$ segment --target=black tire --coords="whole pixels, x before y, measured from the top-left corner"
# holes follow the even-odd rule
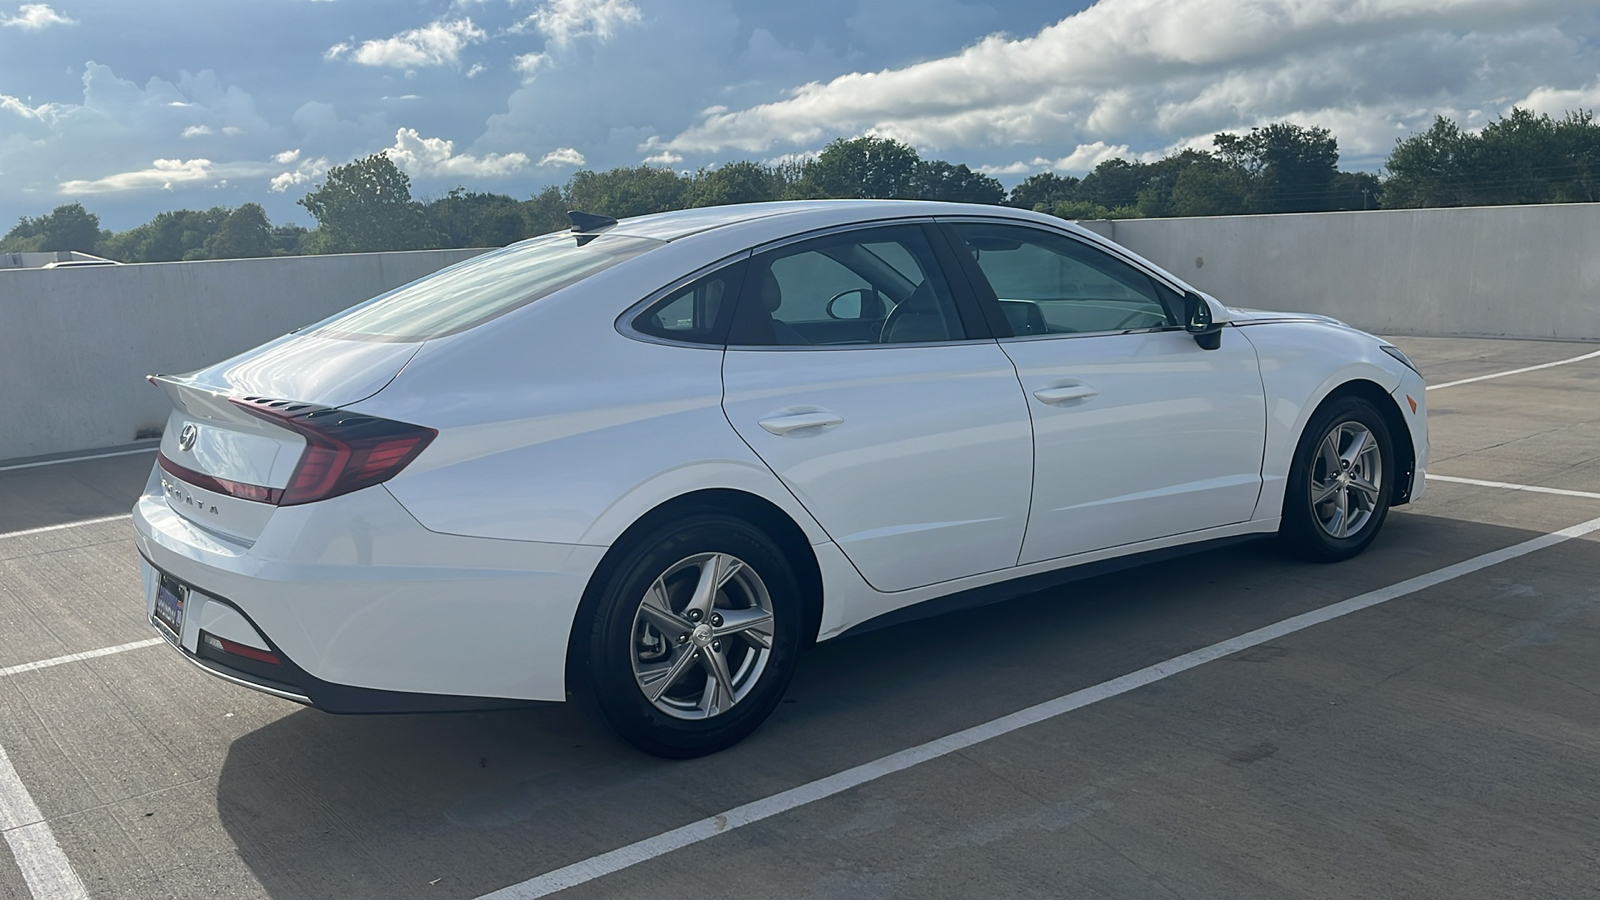
[[[1296,449],[1288,477],[1279,534],[1283,546],[1293,554],[1312,561],[1335,562],[1353,557],[1365,550],[1382,528],[1392,499],[1395,474],[1392,437],[1381,413],[1367,400],[1351,395],[1327,400],[1310,419]],[[1379,465],[1377,479],[1363,478],[1353,487],[1339,480],[1339,473],[1330,473],[1330,460],[1323,449],[1329,440],[1353,442],[1354,436],[1362,428],[1373,440]],[[1332,487],[1344,493],[1346,519],[1338,519],[1338,496],[1315,504],[1314,493],[1322,493]],[[1344,468],[1345,478],[1371,471],[1372,454],[1368,453],[1352,467]],[[1376,487],[1375,498],[1361,486]]]
[[[637,537],[604,573],[574,633],[576,691],[619,737],[646,753],[667,758],[692,758],[725,749],[751,734],[780,702],[792,676],[800,650],[803,617],[799,584],[782,550],[761,530],[739,518],[717,513],[694,513]],[[735,569],[726,586],[716,593],[710,615],[687,608],[703,572],[718,565]],[[748,633],[718,632],[713,623],[732,629],[740,615],[746,623],[760,621],[762,593],[770,611],[769,648],[757,646],[763,634],[754,627]],[[661,578],[667,604],[683,627],[670,626],[641,608]],[[647,696],[643,679],[659,675],[669,682],[658,700]],[[729,684],[736,688],[732,704],[718,704],[727,691],[713,685]],[[713,656],[720,656],[728,682],[715,678]],[[663,676],[681,663],[681,675]]]

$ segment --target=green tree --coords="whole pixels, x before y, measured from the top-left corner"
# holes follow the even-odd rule
[[[1253,184],[1254,211],[1272,213],[1319,211],[1336,208],[1333,184],[1339,158],[1336,140],[1327,129],[1282,122],[1251,130],[1243,136],[1226,133],[1215,134],[1214,142],[1221,157],[1248,172]]]
[[[440,237],[441,246],[453,248],[478,247],[499,247],[521,240],[529,235],[518,201],[507,195],[473,192],[458,186],[444,196],[423,205],[432,230]]]
[[[1144,188],[1147,175],[1146,166],[1142,163],[1113,158],[1101,162],[1082,181],[1078,186],[1075,199],[1095,204],[1110,209],[1137,204],[1139,192]]]
[[[126,262],[157,262],[209,258],[204,248],[206,241],[215,234],[231,212],[222,206],[203,211],[184,209],[159,213],[150,221],[134,228],[107,236],[101,244],[103,255]]]
[[[424,211],[411,197],[409,177],[384,154],[378,153],[329,170],[325,182],[298,201],[317,220],[318,228],[306,241],[315,253],[338,253],[435,248],[440,242],[429,226]]]
[[[519,205],[524,224],[524,233],[530,235],[547,234],[565,229],[571,226],[566,214],[571,208],[562,190],[551,185]]]
[[[804,163],[799,179],[791,186],[790,193],[797,199],[848,198],[870,198],[881,199],[910,197],[915,186],[920,157],[912,147],[894,140],[869,135],[852,139],[836,139],[827,145],[818,156]]]
[[[101,237],[98,216],[88,212],[79,202],[56,207],[49,215],[34,218],[22,217],[17,225],[0,240],[0,250],[15,252],[75,251],[93,254]]]
[[[1452,120],[1439,116],[1428,130],[1398,141],[1385,166],[1389,176],[1383,187],[1383,204],[1387,207],[1459,206],[1559,202],[1594,202],[1600,198],[1600,129],[1588,111],[1570,112],[1561,120],[1515,107],[1510,114],[1495,121],[1476,134],[1463,131]]]
[[[1206,155],[1205,159],[1195,161],[1178,174],[1168,199],[1168,216],[1207,216],[1236,215],[1250,212],[1252,208],[1252,187],[1248,173],[1231,162]]]
[[[1047,212],[1057,203],[1075,199],[1081,180],[1071,176],[1062,176],[1052,172],[1045,172],[1030,176],[1013,188],[1006,201],[1008,205],[1020,208]]]
[[[601,172],[580,169],[570,178],[565,193],[569,208],[596,214],[622,218],[683,208],[686,180],[670,169],[647,165],[620,167]]]
[[[915,167],[908,195],[919,199],[969,203],[998,204],[1006,198],[1005,188],[995,178],[972,170],[965,164],[952,164],[943,160],[923,160]]]
[[[768,167],[752,161],[739,161],[712,168],[701,168],[691,179],[684,196],[684,205],[689,208],[777,200],[781,194],[784,185],[776,172]]]
[[[273,227],[271,231],[271,238],[272,255],[277,256],[285,256],[304,255],[309,251],[303,245],[310,232],[305,227],[294,224],[288,224]]]
[[[204,240],[202,247],[205,259],[231,259],[273,256],[272,227],[264,209],[257,203],[246,203],[231,212],[221,222],[214,233]]]

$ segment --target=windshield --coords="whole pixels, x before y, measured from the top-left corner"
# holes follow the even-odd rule
[[[640,237],[575,235],[565,232],[526,241],[455,264],[358,305],[308,328],[306,332],[324,337],[403,342],[428,340],[463,331],[532,302],[664,243]]]

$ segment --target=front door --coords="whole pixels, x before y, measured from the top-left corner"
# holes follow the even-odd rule
[[[890,593],[1016,565],[1026,525],[1033,455],[1029,416],[1010,360],[993,339],[971,337],[982,332],[973,310],[959,308],[939,263],[927,226],[904,225],[836,233],[757,254],[751,262],[724,365],[724,408],[734,428],[814,516],[873,588]],[[874,323],[862,315],[864,297],[874,298]],[[849,298],[845,325],[839,317],[841,296]]]
[[[1255,350],[1239,332],[1226,328],[1219,350],[1204,350],[1178,325],[1181,297],[1150,275],[1099,248],[1052,231],[1012,225],[952,223],[951,230],[972,257],[1017,335],[1000,341],[1016,368],[1033,421],[1035,449],[1033,504],[1020,563],[1035,562],[1245,521],[1251,517],[1260,492],[1265,423],[1264,394]]]

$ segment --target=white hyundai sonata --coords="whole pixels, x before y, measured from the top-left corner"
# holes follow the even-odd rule
[[[725,748],[753,731],[780,701],[804,647],[850,632],[965,604],[991,602],[1075,577],[1223,541],[1269,534],[1316,561],[1349,558],[1373,541],[1390,507],[1421,495],[1428,452],[1422,376],[1397,348],[1328,318],[1230,309],[1121,247],[1056,218],[1007,208],[901,201],[825,201],[698,209],[620,221],[575,212],[573,230],[530,240],[457,264],[237,357],[186,376],[152,376],[174,404],[155,470],[134,512],[150,622],[192,663],[226,680],[337,713],[479,709],[583,697],[626,740],[649,753],[682,758]]]

